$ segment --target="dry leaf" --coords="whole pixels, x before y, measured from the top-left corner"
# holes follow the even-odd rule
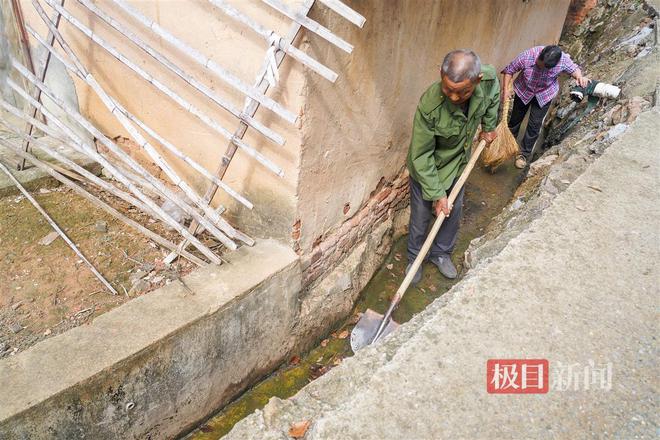
[[[337,335],[338,339],[344,339],[348,337],[349,335],[349,331],[347,330],[343,330],[342,332]]]
[[[308,419],[305,421],[297,422],[292,424],[289,429],[288,433],[290,437],[296,439],[304,437],[311,423]]]
[[[325,340],[322,340],[320,344],[322,347],[326,347],[328,343],[328,339],[323,339]]]
[[[293,365],[298,365],[300,363],[300,359],[299,356],[295,355],[290,360],[290,364]]]
[[[320,364],[314,364],[309,367],[310,376],[313,381],[327,372],[329,368],[328,366],[324,366]]]
[[[199,430],[204,433],[208,433],[213,432],[213,428],[205,424],[200,427]]]

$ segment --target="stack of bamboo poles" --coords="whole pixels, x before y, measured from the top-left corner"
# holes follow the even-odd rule
[[[0,139],[0,145],[13,151],[23,160],[42,170],[86,199],[170,251],[167,262],[180,255],[198,265],[222,263],[213,248],[200,240],[198,236],[202,231],[228,249],[236,249],[239,244],[254,245],[254,240],[230,225],[222,216],[225,207],[212,208],[209,203],[218,188],[244,206],[251,210],[254,206],[247,198],[221,180],[235,150],[240,149],[276,175],[283,177],[283,169],[241,139],[249,126],[274,144],[284,145],[284,138],[254,118],[254,114],[260,105],[290,123],[296,122],[297,115],[265,95],[262,73],[254,86],[250,86],[121,0],[111,0],[112,5],[123,11],[160,38],[211,72],[234,89],[246,95],[246,109],[237,108],[151,46],[137,34],[110,16],[89,0],[76,0],[93,18],[98,18],[196,91],[238,119],[240,127],[233,133],[220,125],[214,118],[195,106],[94,32],[86,20],[79,20],[64,7],[64,0],[43,0],[55,12],[51,19],[38,0],[31,0],[33,7],[48,29],[48,36],[43,38],[28,25],[23,29],[47,50],[44,65],[40,72],[12,57],[9,61],[15,73],[30,86],[31,91],[10,78],[2,79],[24,101],[25,109],[0,99],[0,108],[26,124],[27,130],[16,127],[8,119],[0,118],[0,124],[23,141],[22,146]],[[171,100],[229,141],[228,151],[222,159],[219,172],[213,174],[128,110],[99,83],[65,39],[58,28],[61,19],[92,41]],[[58,97],[45,82],[46,70],[51,57],[58,59],[70,73],[86,84],[170,182],[166,184],[133,158],[74,108]],[[276,69],[286,53],[333,83],[337,74],[305,53],[293,47],[292,42],[299,29],[305,27],[348,53],[352,52],[352,46],[306,16],[314,0],[305,0],[302,13],[292,12],[277,0],[263,0],[267,4],[295,21],[295,33],[284,38],[264,27],[221,0],[207,0],[215,7],[233,19],[245,24],[265,39],[272,50],[269,67]],[[134,206],[177,231],[183,240],[177,245],[123,214],[75,182],[79,180],[91,184]],[[77,164],[33,134],[34,127],[101,165],[113,179],[102,179]],[[184,162],[207,180],[210,186],[205,195],[201,196],[180,176],[161,151]],[[357,26],[362,27],[366,19],[337,0],[320,0],[323,4]],[[165,203],[175,206],[192,220],[188,228],[163,209]],[[39,159],[29,152],[29,145],[36,146],[54,161],[48,162]],[[104,147],[101,151],[85,138],[93,138]],[[52,104],[47,108],[40,101],[45,96]],[[0,170],[13,177],[6,167],[0,165]],[[94,270],[107,287],[115,293],[110,285]],[[80,127],[91,136],[80,136]],[[79,253],[72,242],[63,236],[73,249]],[[74,130],[68,121],[72,121],[78,127]],[[193,246],[196,251],[187,251],[188,245]],[[55,48],[56,41],[62,51]]]

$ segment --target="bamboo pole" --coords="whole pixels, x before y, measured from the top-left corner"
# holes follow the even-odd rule
[[[176,195],[159,180],[151,175],[136,161],[117,146],[84,118],[53,95],[52,91],[48,90],[43,83],[40,82],[21,65],[14,59],[11,60],[16,69],[30,81],[36,84],[51,99],[55,102],[70,115],[80,124],[107,146],[114,155],[124,161],[130,168],[144,179],[147,180],[179,207],[193,216],[193,218],[201,219],[208,231],[230,249],[236,249],[237,245],[212,223]],[[201,205],[206,213],[212,220],[216,220],[219,216],[207,205],[201,204],[201,198],[197,196]],[[186,185],[181,180],[173,182],[185,191]],[[193,193],[186,193],[187,196],[197,195]]]
[[[50,52],[47,52],[43,61],[43,69],[39,73],[38,78],[43,82],[45,79],[50,61]],[[35,88],[32,95],[37,101],[40,100],[41,92],[39,88]],[[60,14],[55,13],[53,20],[57,29],[61,18]],[[27,125],[25,131],[27,135],[31,135],[33,131],[33,125]],[[29,140],[24,140],[23,147],[24,151],[29,151]],[[25,168],[25,159],[23,159],[19,162],[18,169],[21,170]],[[51,42],[51,46],[54,41],[54,37],[50,31],[46,39]],[[32,117],[37,117],[38,110],[34,107]],[[60,1],[63,6],[64,0],[60,0]]]
[[[285,176],[282,169],[273,163],[262,154],[241,140],[233,137],[232,134],[213,119],[191,104],[130,60],[124,56],[112,46],[84,25],[78,20],[62,8],[56,6],[49,0],[45,0],[48,4],[62,14],[62,16],[84,34],[118,60],[170,98],[185,110],[191,113],[208,126],[229,140],[233,142],[247,154],[256,160],[270,170],[281,177]]]
[[[97,82],[92,74],[87,70],[67,43],[45,14],[37,0],[32,1],[42,19],[53,32],[59,43],[84,78],[85,82],[95,91],[109,111],[116,117],[121,124],[130,134],[140,147],[144,149],[151,158],[166,174],[171,181],[184,192],[184,194],[203,210],[207,217],[211,219],[213,226],[218,225],[220,229],[207,228],[211,233],[230,249],[235,249],[236,246],[222,231],[235,238],[245,239],[248,244],[254,244],[253,240],[243,234],[240,234],[202,199],[186,181],[182,179],[150,143],[144,138],[133,124],[122,111],[123,107],[107,93],[103,87]],[[128,156],[124,153],[120,157]],[[132,166],[141,175],[136,167]],[[131,165],[128,160],[127,165]]]
[[[22,158],[30,162],[38,168],[46,172],[52,177],[73,190],[90,202],[131,227],[142,233],[150,239],[165,248],[177,252],[179,252],[176,245],[143,226],[139,223],[125,216],[105,202],[89,193],[64,175],[62,171],[58,170],[56,165],[41,161],[32,155],[0,138],[0,143],[6,147],[11,149]],[[184,250],[180,252],[180,255],[199,266],[204,266],[208,263]],[[36,139],[32,138],[36,145],[43,149],[43,146],[37,143]],[[25,133],[21,135],[27,136]]]
[[[121,108],[122,113],[137,125],[150,136],[158,141],[164,147],[174,155],[183,161],[201,174],[213,183],[217,185],[234,198],[249,209],[253,209],[253,204],[243,196],[223,182],[201,165],[186,155],[174,145],[161,136],[142,121],[125,108]],[[26,28],[28,32],[69,70],[82,80],[86,80],[81,72],[67,60],[55,51],[54,47],[48,45],[38,34],[38,33],[27,24]]]
[[[50,147],[34,137],[30,136],[31,142],[38,146],[46,153],[50,156],[76,171],[83,177],[87,178],[91,182],[97,185],[102,189],[117,197],[138,208],[155,218],[167,222],[167,219],[164,219],[146,205],[129,194],[121,190],[90,172],[54,149]],[[33,118],[23,113],[19,109],[0,99],[0,105],[12,114],[23,120],[30,122],[45,133],[52,136],[53,129]],[[173,251],[177,251],[177,247],[161,238],[154,238],[155,233],[147,234],[155,241],[167,248]],[[4,125],[16,134],[23,137],[27,136],[7,121],[3,121]],[[66,142],[79,152],[79,147],[68,142]],[[191,260],[196,263],[201,260],[193,256]],[[188,259],[191,254],[181,254]],[[28,158],[19,152],[16,152],[24,158]],[[53,120],[55,123],[59,121]],[[58,172],[63,173],[59,169]]]
[[[39,146],[50,156],[74,170],[103,189],[122,199],[128,203],[137,207],[156,218],[163,220],[152,210],[146,205],[136,198],[98,177],[62,154],[46,145],[30,135],[29,140]],[[12,105],[0,99],[0,106],[15,116],[34,125],[48,135],[53,136],[53,129],[41,123],[34,118],[28,116]],[[77,151],[85,154],[85,150],[80,144],[76,144],[72,142],[65,142]],[[6,121],[2,123],[19,136],[28,136],[17,132],[15,127]]]
[[[118,181],[124,185],[162,219],[182,234],[182,235],[195,238],[195,246],[214,263],[219,264],[220,259],[209,249],[200,242],[180,224],[170,216],[157,204],[136,187],[134,183],[125,176],[110,162],[92,148],[87,147],[82,152],[86,154],[98,162],[108,170]],[[78,144],[84,145],[74,133],[58,120],[46,109],[38,102],[31,102],[32,105],[39,105],[41,111],[55,121],[59,128],[72,138],[78,140]],[[174,202],[178,202],[178,206],[183,205],[191,210],[186,203],[178,199],[178,196],[172,193],[160,183],[157,179],[153,179],[152,183],[158,184],[158,190]],[[101,133],[93,128],[93,134],[109,148],[119,149],[114,144]],[[47,96],[63,109],[67,108],[53,96],[50,91],[44,88],[42,84],[37,84]],[[91,125],[80,116],[76,121],[88,129]],[[9,85],[16,90],[14,82],[10,80]],[[75,117],[78,113],[67,113]],[[22,91],[24,98],[29,96]],[[195,216],[200,217],[196,212]],[[146,171],[142,174],[146,175]]]
[[[272,99],[266,96],[254,87],[244,83],[239,79],[206,56],[173,35],[157,23],[151,19],[146,17],[130,6],[124,0],[111,0],[112,2],[146,27],[151,29],[159,36],[193,59],[202,66],[208,68],[224,81],[240,92],[257,101],[266,108],[274,112],[284,119],[291,123],[295,123],[297,116]]]
[[[234,143],[229,143],[226,151],[215,173],[222,180],[233,158],[236,151],[236,147]],[[255,86],[265,93],[271,85],[266,77],[270,62],[268,59],[265,59],[255,81]],[[291,44],[295,39],[302,27],[300,24],[293,22],[287,34],[286,39],[281,41]],[[243,111],[249,114],[255,114],[260,104],[257,101],[247,100]],[[204,197],[209,203],[214,197],[217,191],[217,186],[210,185]],[[243,137],[247,130],[248,126],[241,121],[234,135],[239,138]],[[313,5],[315,0],[305,0],[301,8],[301,13],[307,14]],[[275,55],[276,66],[278,66],[283,62],[286,52],[277,52]],[[198,224],[193,221],[188,229],[193,235],[199,232]],[[163,260],[169,263],[177,257],[177,253],[172,252]],[[189,245],[185,239],[179,245],[178,250],[184,250]]]
[[[302,25],[304,27],[339,48],[350,54],[353,50],[353,46],[344,40],[332,33],[331,31],[305,15],[300,14],[291,10],[285,5],[278,0],[261,0],[265,3],[282,14]]]
[[[323,4],[332,10],[346,19],[360,28],[362,28],[366,20],[365,17],[355,11],[349,7],[339,0],[320,0]]]
[[[16,22],[19,41],[27,67],[33,72],[35,72],[35,70],[28,39],[25,29],[25,24],[21,7],[19,0],[11,0],[12,11]]]
[[[157,140],[163,146],[175,156],[183,161],[198,172],[213,184],[223,189],[228,194],[234,198],[248,209],[253,209],[254,205],[246,198],[234,190],[200,164],[193,160],[183,153],[174,145],[165,139],[134,115],[124,109],[125,115],[142,129],[150,136]]]
[[[170,225],[178,231],[209,259],[216,264],[220,264],[221,260],[209,249],[164,211],[154,202],[145,195],[111,163],[92,148],[85,148],[84,153],[98,162],[103,166],[119,181]],[[20,72],[35,83],[52,101],[102,142],[108,149],[119,149],[110,140],[75,111],[71,109],[58,98],[54,96],[44,84],[37,81],[36,77],[30,75],[21,64],[16,62],[21,68]],[[34,100],[21,88],[9,78],[6,82],[25,99],[33,105],[38,106],[40,111],[56,124],[61,130],[74,139],[80,139],[70,129],[51,113],[40,103]],[[169,195],[171,200],[179,198],[166,189],[165,193]]]
[[[113,295],[117,295],[118,293],[112,286],[85,256],[50,216],[10,172],[5,165],[0,162],[0,170],[4,172],[21,192],[39,212],[51,226],[62,238],[69,246],[88,266],[92,272]]]
[[[267,41],[269,45],[273,45],[322,76],[326,79],[334,83],[338,76],[335,72],[314,59],[302,51],[294,47],[289,40],[283,38],[272,30],[266,28],[247,16],[243,14],[227,3],[223,0],[209,0],[209,2],[231,18],[249,27]]]
[[[232,105],[226,101],[205,85],[188,74],[182,69],[162,55],[117,21],[106,14],[89,1],[85,0],[76,0],[95,15],[143,50],[169,70],[178,76],[192,87],[239,119],[244,120],[249,125],[270,140],[280,145],[284,145],[284,141],[283,137],[256,120],[241,113]],[[49,4],[53,3],[53,0],[44,0]]]

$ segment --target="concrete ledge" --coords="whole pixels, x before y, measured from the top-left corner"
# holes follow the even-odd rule
[[[185,282],[195,294],[188,293],[180,283],[173,283],[148,295],[136,299],[95,319],[91,325],[80,327],[45,341],[19,355],[0,361],[0,438],[15,439],[59,438],[170,438],[187,429],[233,397],[249,384],[278,365],[294,344],[290,333],[298,310],[297,299],[301,281],[298,257],[287,246],[265,239],[252,248],[244,248],[233,254],[229,264],[201,269],[186,278]]]

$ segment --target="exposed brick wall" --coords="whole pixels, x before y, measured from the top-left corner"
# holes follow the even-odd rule
[[[568,27],[574,26],[580,24],[591,10],[596,6],[598,0],[572,0],[570,4],[569,8],[565,22],[565,26]]]
[[[385,220],[392,218],[397,211],[406,207],[409,201],[408,194],[409,189],[407,168],[390,182],[381,181],[368,200],[352,217],[348,219],[340,226],[317,240],[310,252],[301,256],[301,261],[303,273],[303,287],[307,287],[338,264],[367,234]],[[299,220],[293,226],[292,237],[294,241],[299,239],[301,224]]]

